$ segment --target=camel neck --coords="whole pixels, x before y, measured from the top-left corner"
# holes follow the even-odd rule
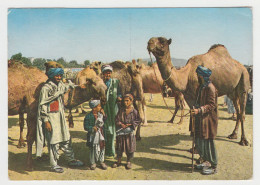
[[[184,92],[186,89],[187,84],[188,80],[188,76],[190,68],[188,64],[184,67],[178,70],[174,67],[171,61],[171,57],[169,51],[168,54],[164,55],[165,56],[158,58],[160,57],[155,58],[157,59],[158,66],[161,73],[163,79],[167,84],[170,87],[181,92]]]

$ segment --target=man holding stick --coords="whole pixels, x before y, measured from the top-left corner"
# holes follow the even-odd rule
[[[209,78],[211,74],[211,70],[207,68],[202,66],[198,66],[196,70],[198,77],[200,85],[197,92],[197,98],[193,110],[191,111],[192,117],[195,116],[195,128],[194,130],[190,129],[193,136],[195,130],[195,148],[198,150],[200,157],[203,161],[201,164],[195,165],[196,169],[202,170],[202,174],[206,175],[215,174],[217,171],[217,155],[216,148],[214,142],[217,132],[218,121],[217,106],[217,91],[215,87],[211,82]]]

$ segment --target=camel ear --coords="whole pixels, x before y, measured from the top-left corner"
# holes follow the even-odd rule
[[[172,41],[171,37],[168,41],[168,45],[170,45]]]

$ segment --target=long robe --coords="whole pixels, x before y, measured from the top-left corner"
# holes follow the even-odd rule
[[[105,82],[105,83],[107,86],[108,87],[106,95],[107,95],[107,102],[105,106],[104,105],[104,110],[107,117],[107,118],[105,121],[104,127],[105,135],[106,146],[105,147],[105,155],[108,156],[114,156],[115,154],[115,148],[114,143],[116,135],[115,120],[116,115],[118,111],[117,100],[118,97],[121,97],[121,94],[119,84],[119,80],[117,79],[111,79]]]
[[[37,119],[37,125],[36,148],[36,156],[41,156],[43,147],[45,142],[45,123],[47,120],[51,124],[52,130],[50,134],[50,144],[55,144],[66,141],[70,140],[70,135],[68,127],[66,123],[64,108],[63,96],[69,89],[70,85],[67,85],[60,81],[57,86],[55,83],[48,79],[47,81],[41,90],[39,98],[38,110]]]

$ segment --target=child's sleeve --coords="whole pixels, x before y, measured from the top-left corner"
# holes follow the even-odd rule
[[[121,117],[120,114],[121,116],[121,111],[119,111],[116,116],[115,123],[117,127],[121,127],[122,122],[120,118]]]
[[[134,128],[134,129],[141,123],[141,119],[139,114],[137,110],[134,110],[134,117],[133,115],[134,118],[132,124],[132,125]]]
[[[90,132],[92,131],[93,125],[92,127],[91,122],[92,120],[90,118],[90,114],[87,114],[84,119],[84,130]]]

